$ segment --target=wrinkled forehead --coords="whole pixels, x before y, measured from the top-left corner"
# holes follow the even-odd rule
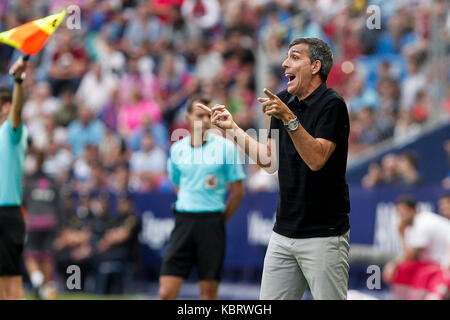
[[[302,43],[294,45],[290,49],[289,47],[288,55],[295,53],[303,55],[307,55],[308,53],[308,48],[309,48],[308,44]]]

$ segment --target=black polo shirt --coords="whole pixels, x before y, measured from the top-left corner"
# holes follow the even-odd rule
[[[312,171],[302,159],[295,148],[294,144],[282,121],[272,116],[271,121],[271,130],[279,128],[279,140],[277,144],[278,164],[278,177],[280,187],[275,225],[273,230],[282,235],[293,238],[325,237],[342,235],[350,229],[348,213],[350,209],[349,193],[345,175],[347,162],[349,127],[349,118],[347,108],[344,100],[335,90],[328,88],[324,82],[311,94],[300,102],[296,96],[290,94],[285,90],[277,94],[281,99],[299,119],[301,125],[313,138],[322,138],[336,143],[336,148],[324,166],[319,171]],[[269,137],[275,138],[274,134],[269,133]]]

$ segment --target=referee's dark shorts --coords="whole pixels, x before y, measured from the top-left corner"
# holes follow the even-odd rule
[[[25,223],[21,207],[17,206],[0,206],[0,276],[18,276],[22,274],[21,265],[21,258],[24,246],[25,236],[26,232]]]
[[[226,242],[226,238],[224,217],[222,212],[198,213],[190,213],[178,212],[174,210],[176,216],[175,225],[170,237],[163,260],[160,273],[161,276],[168,275],[177,276],[186,279],[188,278],[194,265],[196,266],[199,280],[221,280],[223,264],[225,256]]]

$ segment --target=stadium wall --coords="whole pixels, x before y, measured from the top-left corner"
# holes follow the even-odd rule
[[[361,244],[373,246],[385,252],[395,253],[399,252],[401,246],[398,238],[397,227],[397,217],[394,206],[394,201],[399,195],[407,193],[416,196],[421,210],[437,211],[437,200],[445,191],[438,185],[415,188],[379,188],[368,190],[354,186],[350,186],[351,206],[350,220],[351,226],[350,238],[351,244]],[[258,193],[247,195],[235,215],[227,225],[227,252],[225,262],[225,270],[248,269],[262,269],[263,260],[274,222],[277,199],[277,193]],[[173,194],[151,194],[135,194],[136,206],[142,220],[142,230],[140,236],[142,247],[143,265],[153,269],[159,265],[168,239],[174,225],[174,215],[171,211],[171,207],[177,197]]]

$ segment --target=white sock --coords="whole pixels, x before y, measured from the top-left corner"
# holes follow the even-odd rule
[[[33,271],[30,276],[31,284],[32,282],[33,287],[40,287],[42,284],[44,280],[44,277],[42,272],[38,270],[34,271]]]

